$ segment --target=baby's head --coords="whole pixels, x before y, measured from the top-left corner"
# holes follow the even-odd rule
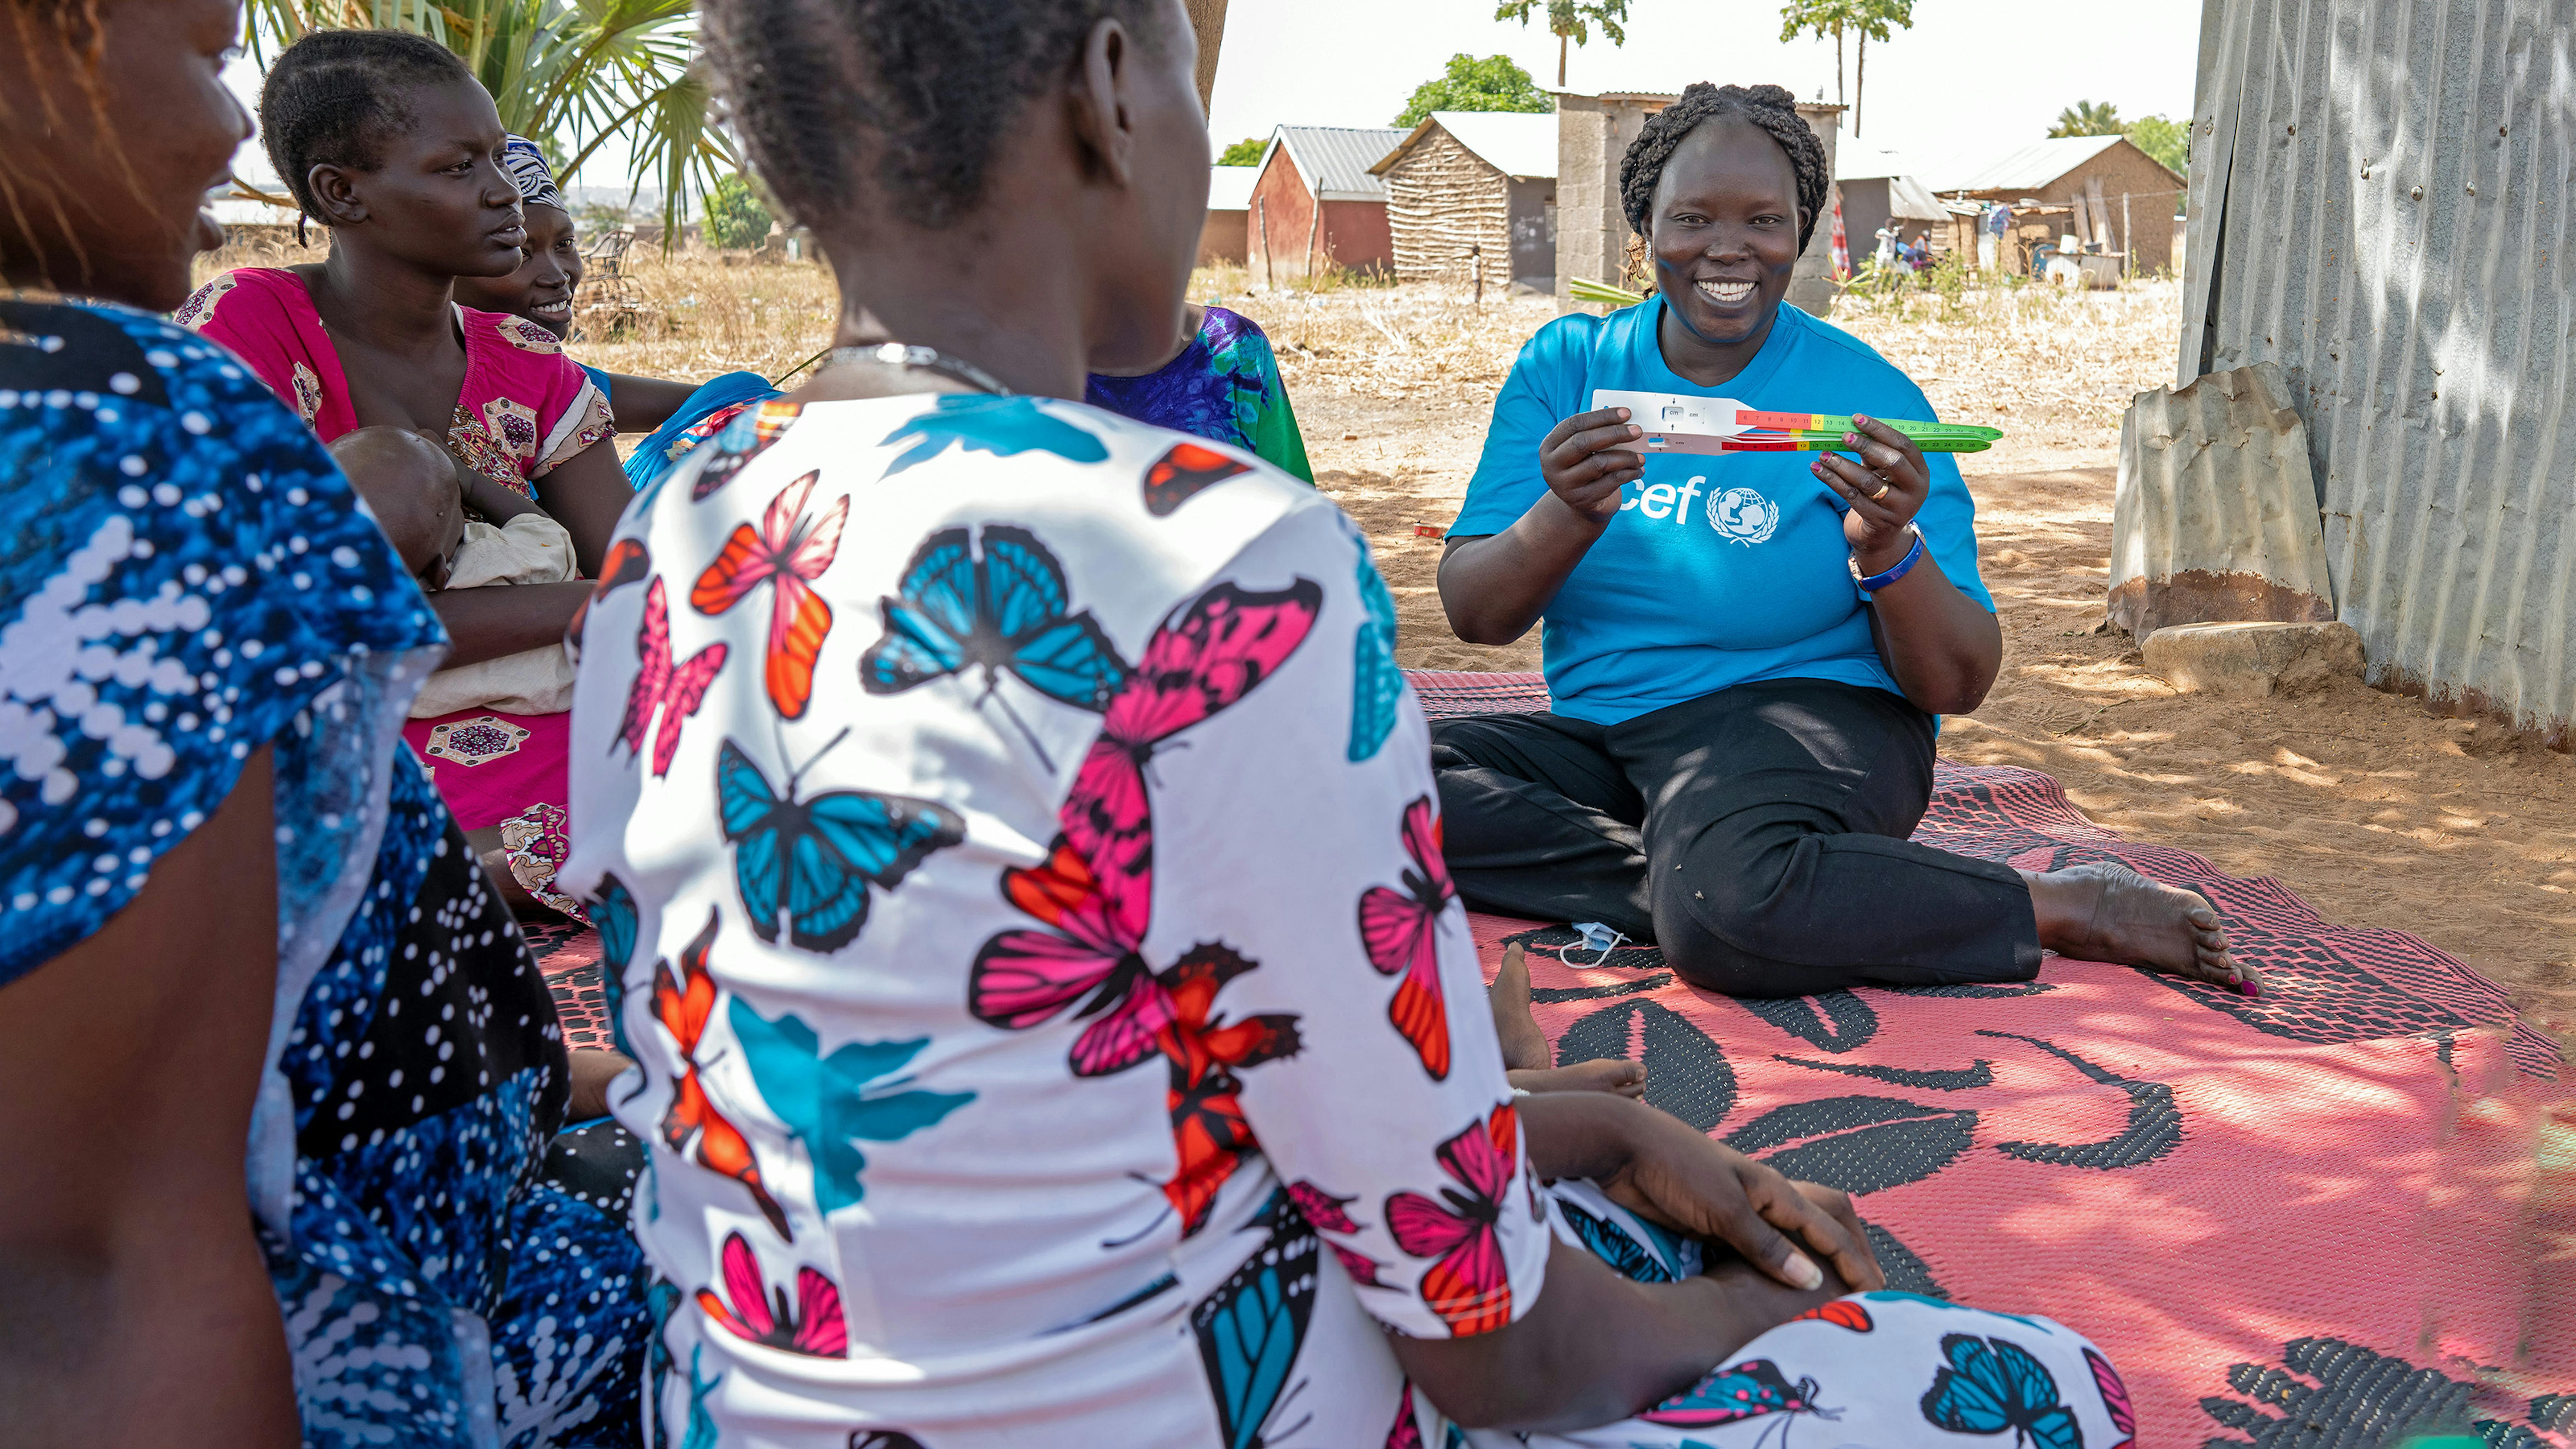
[[[443,449],[419,433],[401,427],[377,426],[352,430],[330,445],[330,450],[368,506],[405,565],[425,590],[435,592],[445,586],[452,560],[464,534],[464,506],[454,464]]]

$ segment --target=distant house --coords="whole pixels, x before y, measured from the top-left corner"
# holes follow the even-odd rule
[[[1434,112],[1369,169],[1384,181],[1396,276],[1403,280],[1468,281],[1481,259],[1483,279],[1498,286],[1516,281],[1548,293],[1554,292],[1557,122],[1553,113]]]
[[[1875,251],[1877,232],[1894,221],[1901,242],[1910,242],[1919,235],[1927,236],[1935,252],[1946,252],[1953,247],[1951,211],[1913,174],[1909,162],[1894,152],[1851,149],[1839,153],[1836,180],[1850,255],[1856,265]]]
[[[1249,207],[1247,265],[1253,277],[1272,285],[1305,279],[1313,268],[1334,265],[1351,270],[1390,270],[1393,262],[1384,185],[1368,169],[1406,135],[1396,128],[1341,128],[1278,126],[1259,163]]]
[[[1197,266],[1242,265],[1248,257],[1248,220],[1253,186],[1260,174],[1259,166],[1212,166],[1211,183],[1197,261]]]
[[[2148,272],[2166,269],[2173,259],[2171,218],[2186,181],[2121,135],[2048,139],[2029,143],[1986,162],[1926,178],[1940,193],[2002,203],[2020,215],[2024,202],[2065,210],[2052,213],[2049,224],[2065,228],[2046,239],[2054,242],[2067,233],[2107,250],[2129,252],[2131,271]],[[2027,248],[2016,269],[2027,268]]]

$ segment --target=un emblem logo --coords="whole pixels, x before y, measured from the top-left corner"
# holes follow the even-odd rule
[[[1720,492],[1712,490],[1707,496],[1706,515],[1711,527],[1729,540],[1749,547],[1767,541],[1774,533],[1781,517],[1780,507],[1753,488],[1735,487]]]

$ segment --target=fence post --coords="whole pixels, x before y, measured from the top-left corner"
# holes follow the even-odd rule
[[[1273,257],[1266,219],[1266,197],[1255,202],[1264,262],[1266,291],[1276,293]]]
[[[1471,259],[1474,293],[1474,303],[1480,310],[1483,288],[1483,271],[1481,255],[1481,244],[1473,244],[1471,248]]]
[[[2130,194],[2124,193],[2122,197],[2121,229],[2124,257],[2124,274],[2133,278],[2136,274],[2135,236],[2131,225]]]

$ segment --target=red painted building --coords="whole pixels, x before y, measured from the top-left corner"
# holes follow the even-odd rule
[[[1369,171],[1408,134],[1400,128],[1278,127],[1259,165],[1246,218],[1248,266],[1252,278],[1275,287],[1305,280],[1313,269],[1334,266],[1353,271],[1392,271],[1393,249],[1383,180]]]

